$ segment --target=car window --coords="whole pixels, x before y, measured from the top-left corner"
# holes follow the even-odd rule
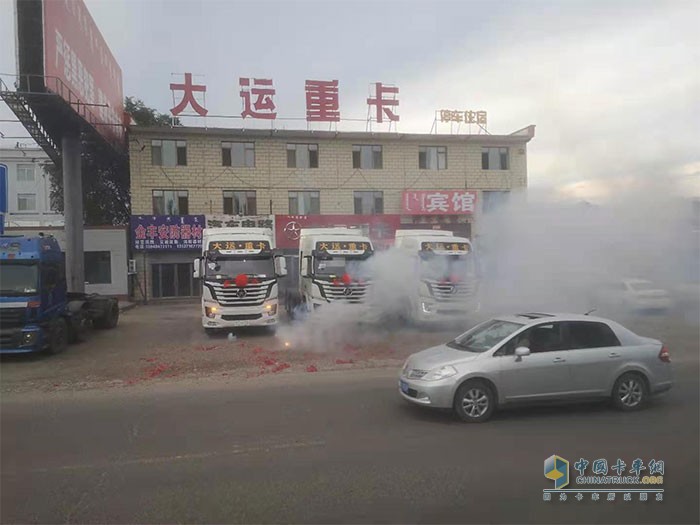
[[[620,346],[620,342],[614,332],[608,325],[598,322],[592,322],[580,321],[567,323],[565,349],[572,349],[599,348],[614,346]]]
[[[504,345],[502,352],[499,351],[499,355],[514,355],[515,349],[522,346],[530,349],[531,353],[539,353],[562,350],[564,349],[564,344],[562,327],[562,323],[547,323],[530,328],[513,337],[510,341]]]

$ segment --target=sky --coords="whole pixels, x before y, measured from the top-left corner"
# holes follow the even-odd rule
[[[173,106],[169,83],[179,78],[171,74],[193,72],[207,87],[207,107],[212,115],[240,115],[239,77],[272,78],[277,92],[275,99],[280,117],[305,117],[304,80],[340,80],[340,106],[342,117],[363,119],[367,114],[366,99],[371,82],[382,82],[399,86],[399,132],[429,132],[437,109],[487,110],[491,134],[507,134],[534,123],[537,134],[528,147],[529,185],[592,200],[620,192],[633,180],[672,176],[683,192],[700,195],[700,35],[697,30],[700,8],[698,1],[541,1],[368,2],[352,1],[296,2],[84,0],[123,71],[124,92],[165,113]],[[15,73],[14,17],[0,16],[0,73]],[[208,126],[241,127],[241,120],[207,118]],[[6,136],[27,135],[21,127],[0,122],[0,129]],[[13,13],[13,0],[0,0],[0,13]],[[305,128],[305,121],[280,121],[279,127]],[[364,123],[341,123],[338,130],[364,128]],[[6,107],[0,107],[0,120],[13,117]],[[202,125],[201,120],[185,119],[185,125]],[[0,140],[0,146],[13,146],[16,140]],[[444,123],[439,131],[450,132]]]

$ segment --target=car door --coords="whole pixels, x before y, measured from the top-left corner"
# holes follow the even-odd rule
[[[565,396],[572,390],[570,369],[568,363],[567,351],[562,349],[563,343],[562,322],[551,322],[537,325],[516,335],[497,352],[496,356],[500,359],[498,388],[502,393],[504,399],[508,401],[518,401],[553,398]],[[514,355],[515,348],[521,346],[529,347],[531,355],[519,358]]]
[[[563,328],[564,346],[567,350],[568,360],[571,372],[574,394],[581,395],[607,395],[607,390],[622,359],[622,349],[620,342],[612,329],[606,323],[595,321],[572,321],[564,324]]]

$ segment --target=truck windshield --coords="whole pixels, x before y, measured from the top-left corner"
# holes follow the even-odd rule
[[[335,256],[328,259],[316,259],[315,264],[315,274],[319,276],[326,276],[330,277],[334,276],[339,277],[346,273],[355,279],[366,279],[369,277],[368,270],[367,259],[339,256]]]
[[[475,271],[475,264],[473,255],[469,254],[467,255],[434,255],[430,257],[420,259],[420,270],[422,278],[437,280],[451,278],[465,279],[474,275]]]
[[[209,260],[205,261],[206,273],[206,278],[235,278],[238,274],[254,275],[260,278],[272,277],[275,275],[273,259],[271,257],[267,258],[223,258],[219,257],[215,261]]]
[[[38,263],[23,263],[15,261],[5,261],[0,261],[0,295],[5,296],[14,296],[33,295],[37,293],[38,281]]]

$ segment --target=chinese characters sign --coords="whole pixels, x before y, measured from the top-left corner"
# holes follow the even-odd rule
[[[72,104],[76,103],[75,96],[84,104],[93,104],[97,106],[74,106],[77,112],[92,124],[99,133],[110,142],[123,143],[125,135],[122,118],[124,113],[121,70],[83,1],[79,0],[66,0],[60,1],[44,0],[43,5],[44,71],[46,87]],[[64,87],[72,92],[72,96]]]
[[[240,227],[253,228],[266,228],[274,231],[275,215],[262,215],[244,216],[220,214],[206,215],[206,228],[236,228]]]
[[[131,233],[134,250],[201,250],[202,236],[205,223],[205,215],[185,215],[183,216],[131,216]]]
[[[258,240],[234,241],[220,240],[209,242],[208,251],[223,254],[255,254],[270,250],[270,241]]]
[[[442,191],[438,190],[422,190],[418,191],[404,191],[402,197],[402,213],[417,215],[438,215],[473,214],[475,210],[476,198],[476,192],[465,190],[446,190]]]
[[[470,245],[466,243],[433,242],[421,242],[421,251],[427,251],[439,254],[467,254],[470,250]]]
[[[239,94],[242,106],[240,117],[265,120],[274,120],[278,117],[277,106],[274,99],[276,92],[272,79],[241,77],[239,81]],[[340,122],[339,80],[306,80],[305,84],[306,122]],[[398,122],[400,117],[397,113],[399,102],[398,98],[399,88],[378,82],[373,84],[373,92],[367,99],[368,107],[372,109],[376,123],[391,122]],[[207,89],[205,85],[192,83],[192,73],[184,73],[184,83],[170,83],[170,91],[181,93],[180,101],[170,111],[175,116],[180,115],[188,105],[198,116],[206,116],[209,111],[205,108],[204,95]],[[195,93],[202,93],[201,101],[195,97]]]
[[[439,113],[441,122],[452,122],[472,124],[477,124],[486,128],[487,124],[487,111],[475,111],[469,110],[465,111],[453,110],[440,110]]]
[[[351,242],[341,241],[324,241],[316,243],[316,250],[326,252],[332,255],[361,255],[368,251],[372,251],[372,248],[369,243],[363,242]],[[362,235],[359,231],[357,235]]]

